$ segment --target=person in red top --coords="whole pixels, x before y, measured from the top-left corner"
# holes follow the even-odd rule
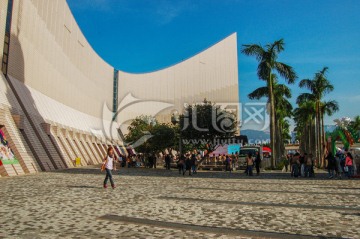
[[[346,166],[348,170],[347,171],[347,175],[350,179],[352,177],[353,173],[353,158],[350,152],[347,152],[347,155],[345,161],[345,168]]]

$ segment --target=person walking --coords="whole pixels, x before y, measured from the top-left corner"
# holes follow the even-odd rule
[[[112,147],[109,147],[107,151],[107,154],[104,160],[102,167],[102,171],[105,170],[106,172],[106,176],[104,180],[103,187],[106,188],[107,188],[107,183],[109,179],[113,189],[115,189],[115,184],[113,180],[112,174],[112,170],[116,171],[116,167],[115,163],[116,161],[116,157],[114,153],[114,151]]]
[[[346,153],[345,164],[345,171],[347,171],[347,174],[348,178],[351,178],[353,174],[353,158],[350,152],[348,152]]]
[[[257,150],[256,152],[255,165],[255,166],[257,174],[258,177],[260,173],[261,158],[260,154]]]
[[[192,166],[191,161],[190,155],[186,155],[185,166],[185,172],[184,170],[183,175],[185,175],[186,171],[189,171],[189,176],[192,176],[191,171],[191,164]]]
[[[300,163],[300,154],[298,153],[296,153],[293,157],[291,161],[291,176],[294,177],[299,177],[300,171],[299,167]]]
[[[153,155],[153,165],[156,170],[157,162],[157,157],[155,153]]]
[[[312,167],[313,161],[312,163],[312,158],[311,154],[307,156],[305,160],[305,175],[303,176],[307,177],[311,177],[312,173],[311,170],[312,172]]]
[[[195,154],[192,154],[191,161],[191,169],[193,174],[196,174],[197,172],[197,159]]]
[[[337,153],[335,157],[336,165],[336,175],[338,179],[342,179],[343,171],[343,167],[341,165],[341,154]]]
[[[289,154],[288,154],[285,160],[285,163],[284,164],[286,172],[288,172],[288,170],[289,162],[291,158]]]
[[[230,171],[231,174],[231,160],[229,156],[230,155],[226,155],[225,160],[225,171]]]
[[[253,167],[254,163],[253,158],[251,153],[249,153],[247,159],[247,171],[249,176],[253,176]]]
[[[334,171],[336,166],[336,162],[334,157],[332,153],[333,152],[329,152],[326,158],[325,158],[328,162],[327,169],[328,167],[328,173],[329,177],[327,178],[332,179],[334,176]]]
[[[167,171],[168,170],[170,170],[171,158],[170,154],[166,154],[165,159],[165,163]]]
[[[183,155],[180,155],[177,164],[179,170],[179,174],[180,174],[182,173],[184,176],[185,172],[185,168],[184,170],[185,166],[185,159]]]
[[[151,153],[148,157],[148,167],[151,168],[153,167],[153,156]]]
[[[236,170],[236,155],[235,157],[234,153],[232,153],[231,158],[231,163],[232,165],[231,166],[232,170]]]
[[[307,153],[302,154],[299,158],[300,164],[300,176],[303,177],[305,176],[305,160],[307,157]]]

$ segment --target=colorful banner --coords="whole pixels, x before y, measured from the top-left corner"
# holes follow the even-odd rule
[[[0,167],[1,165],[14,164],[19,164],[19,162],[16,158],[13,152],[9,146],[4,133],[0,128]]]
[[[228,154],[235,154],[240,152],[240,146],[242,145],[238,144],[229,144],[227,148]]]

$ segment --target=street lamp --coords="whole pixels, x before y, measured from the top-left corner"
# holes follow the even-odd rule
[[[179,125],[179,131],[180,129],[179,134],[179,158],[180,156],[179,160],[182,156],[182,145],[181,140],[182,142],[181,136],[181,132],[180,117],[178,112],[176,111],[174,111],[171,117],[171,121],[173,125]]]

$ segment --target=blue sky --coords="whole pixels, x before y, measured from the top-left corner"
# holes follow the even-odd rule
[[[327,117],[325,123],[331,124],[334,118],[347,116],[352,118],[360,113],[360,1],[356,0],[234,0],[185,0],[181,1],[169,0],[67,0],[76,20],[89,42],[100,56],[116,68],[130,72],[149,72],[166,67],[189,57],[205,49],[234,32],[238,33],[239,88],[241,103],[248,102],[247,94],[265,84],[256,77],[257,61],[240,53],[241,45],[253,43],[264,44],[283,38],[286,44],[285,50],[278,59],[294,67],[300,79],[312,78],[314,74],[325,66],[329,67],[328,79],[334,84],[336,90],[325,99],[338,100],[341,110],[332,117]],[[291,87],[293,91],[293,104],[298,94],[305,91],[296,84]]]

